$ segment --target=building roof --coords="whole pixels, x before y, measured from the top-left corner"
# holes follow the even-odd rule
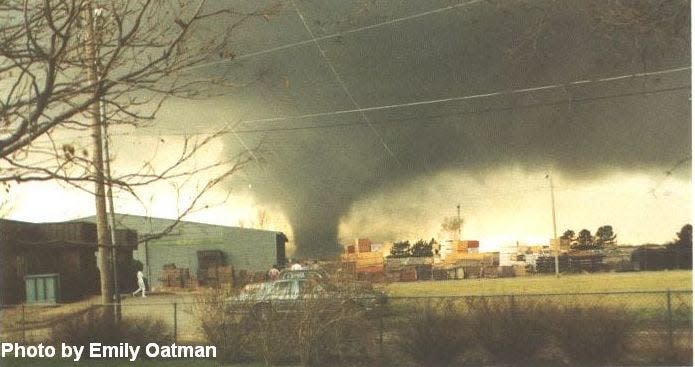
[[[0,245],[19,245],[23,247],[49,246],[52,247],[96,247],[96,229],[94,223],[83,221],[37,223],[3,219],[0,219],[0,238],[9,240],[0,241]],[[130,247],[137,247],[137,234],[131,230],[122,229],[117,231],[117,237],[123,246]]]
[[[166,237],[168,238],[180,236],[204,238],[212,238],[238,231],[249,231],[272,234],[281,238],[287,241],[287,238],[283,232],[269,230],[228,226],[180,220],[115,213],[116,227],[132,229],[137,231],[142,242],[154,237]],[[74,221],[80,221],[95,222],[95,216],[83,217]],[[165,235],[158,236],[163,232],[169,230]]]

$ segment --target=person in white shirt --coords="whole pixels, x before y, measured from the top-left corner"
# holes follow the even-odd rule
[[[138,271],[137,274],[137,280],[138,286],[139,288],[132,293],[134,297],[138,292],[141,292],[142,296],[142,297],[146,297],[146,292],[144,279],[144,275],[142,271]]]
[[[273,281],[278,280],[279,274],[280,273],[276,265],[272,265],[274,266],[269,270],[268,275],[268,279],[269,281]]]

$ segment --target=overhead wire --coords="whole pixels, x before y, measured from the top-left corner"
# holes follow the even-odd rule
[[[274,122],[322,117],[338,116],[369,111],[391,110],[410,107],[480,99],[550,90],[561,88],[565,90],[567,86],[580,86],[613,81],[667,74],[690,70],[690,65],[668,69],[646,72],[620,75],[594,79],[585,79],[562,84],[556,84],[508,90],[500,90],[492,92],[439,99],[425,100],[403,103],[315,113],[267,118],[242,120],[239,124]],[[683,85],[674,87],[654,89],[636,92],[620,93],[604,96],[590,97],[578,99],[572,99],[572,103],[577,103],[616,98],[667,92],[691,89],[691,85]],[[249,133],[328,128],[360,125],[354,122],[348,123],[271,128],[235,130],[238,133]],[[463,115],[503,111],[540,106],[549,106],[567,103],[565,99],[557,101],[549,102],[538,102],[515,106],[484,109],[459,113]],[[207,134],[211,132],[186,132],[175,128],[170,131],[178,133],[173,135],[193,135]],[[397,121],[405,121],[410,119],[400,119]],[[382,123],[377,121],[371,124],[378,124]],[[161,128],[158,132],[164,132]]]
[[[539,102],[507,107],[499,107],[457,112],[452,112],[434,115],[430,115],[402,118],[396,118],[380,120],[371,120],[371,124],[378,125],[393,123],[400,125],[409,122],[421,122],[422,125],[432,125],[460,123],[460,121],[454,121],[436,122],[432,120],[455,116],[462,116],[474,114],[481,114],[495,112],[501,112],[538,107],[563,105],[568,102],[565,100],[549,102]],[[235,130],[238,134],[249,133],[259,133],[324,129],[345,127],[364,126],[365,124],[361,122],[350,122],[327,124],[295,126],[285,126],[249,129],[239,129]],[[646,91],[616,94],[604,96],[573,99],[572,103],[583,103],[601,100],[671,92],[686,90],[690,90],[691,86],[679,86],[670,88],[654,89]],[[160,129],[155,131],[163,135],[206,135],[211,133],[206,131],[188,132],[178,129],[164,130]]]
[[[587,79],[565,83],[552,84],[540,86],[498,91],[469,95],[401,103],[350,109],[305,114],[274,117],[241,121],[247,123],[270,122],[332,116],[354,113],[397,109],[409,107],[438,104],[449,102],[472,100],[500,96],[504,96],[557,89],[589,84],[637,78],[649,76],[661,75],[690,70],[692,66],[683,66],[662,70],[620,75],[594,79]]]
[[[538,102],[506,107],[487,108],[475,110],[402,118],[396,118],[372,121],[372,125],[380,125],[392,123],[400,124],[419,121],[424,125],[434,125],[460,123],[460,121],[452,121],[436,122],[435,120],[447,117],[510,111],[521,109],[562,105],[567,103],[565,99],[551,102]],[[345,127],[364,126],[363,122],[346,122],[340,123],[313,125],[272,127],[249,129],[234,129],[235,134],[294,131],[338,128]],[[571,103],[583,103],[602,100],[672,92],[692,89],[690,85],[684,85],[675,87],[654,89],[644,91],[614,94],[602,96],[573,99]],[[185,131],[174,129],[166,129],[150,130],[154,135],[163,136],[185,136],[208,135],[219,133],[219,129],[206,131]],[[88,135],[54,138],[55,141],[64,142],[92,138]],[[110,136],[133,136],[133,133],[111,133]],[[141,136],[147,136],[153,134],[137,134]]]
[[[258,51],[246,53],[235,57],[231,59],[219,60],[190,67],[185,70],[193,70],[222,64],[246,59],[265,54],[309,44],[320,41],[337,38],[350,34],[378,28],[394,24],[405,21],[419,18],[448,11],[454,9],[460,8],[482,2],[482,0],[471,0],[451,5],[402,17],[398,17],[390,20],[335,33],[323,36],[315,37],[311,39],[294,42]]]
[[[315,43],[343,89],[356,107],[352,109],[287,116],[246,120],[241,123],[248,123],[269,122],[332,116],[354,113],[361,113],[365,119],[369,122],[369,126],[373,129],[372,123],[367,120],[364,112],[394,109],[400,108],[467,100],[498,96],[508,95],[590,84],[594,83],[665,74],[681,71],[690,70],[691,66],[685,66],[663,70],[630,74],[594,79],[587,79],[565,83],[500,91],[471,95],[387,105],[366,107],[360,107],[353,95],[348,91],[344,82],[326,56],[318,41],[339,37],[347,34],[359,32],[447,11],[453,9],[470,5],[480,2],[480,0],[473,0],[411,15],[397,18],[391,20],[319,37],[314,35],[294,1],[291,3],[312,39],[251,53],[240,55],[235,59],[241,59],[309,43]],[[236,133],[279,131],[349,126],[358,125],[354,123],[269,129],[237,130]],[[493,111],[501,111],[540,105],[551,105],[563,102],[533,104],[517,107],[512,107],[496,109],[486,109],[479,111],[466,112],[463,114],[476,113],[481,113]],[[652,93],[648,91],[647,92],[624,94],[604,98],[612,98],[623,96]],[[604,99],[603,97],[598,97],[572,101],[577,102]],[[678,88],[658,90],[655,92],[682,89],[687,87],[676,87]],[[207,132],[185,133],[192,135],[207,134]],[[392,150],[385,145],[386,150],[393,156]],[[217,62],[195,67],[201,67],[218,63]],[[219,62],[227,62],[231,60],[223,60]]]
[[[303,15],[294,0],[290,0],[290,1],[301,21],[305,29],[310,36],[319,51],[321,56],[329,67],[333,75],[338,82],[344,92],[348,97],[355,108],[359,110],[362,109],[351,92],[350,92],[342,78],[335,68],[333,64],[327,56],[324,49],[317,40],[307,23]],[[369,127],[374,134],[379,140],[381,144],[390,157],[400,166],[401,163],[384,139],[382,135],[377,131],[364,111],[360,111],[362,119]]]

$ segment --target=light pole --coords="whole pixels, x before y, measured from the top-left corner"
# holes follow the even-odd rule
[[[97,258],[100,275],[100,287],[102,304],[108,304],[113,302],[113,291],[111,287],[113,283],[111,264],[109,260],[110,250],[110,240],[107,233],[108,229],[105,188],[105,177],[103,157],[103,146],[101,108],[100,109],[101,94],[98,67],[97,46],[95,21],[92,3],[88,1],[85,14],[87,19],[86,33],[87,37],[85,49],[89,80],[93,87],[92,95],[93,101],[88,108],[92,119],[93,127],[94,150],[92,162],[95,179],[95,212],[97,232],[97,243],[98,249]]]
[[[101,82],[99,56],[99,28],[98,24],[103,14],[103,8],[95,8],[91,1],[86,8],[88,23],[87,31],[88,37],[87,49],[89,64],[90,79],[95,85],[95,102],[90,106],[94,122],[94,129],[93,134],[95,147],[94,162],[97,174],[95,195],[96,199],[96,207],[97,229],[99,250],[98,254],[101,280],[102,304],[113,303],[113,314],[115,323],[120,320],[120,296],[118,288],[117,271],[117,262],[115,224],[108,144],[106,115],[105,107],[99,87]],[[107,197],[111,216],[111,225],[108,224],[107,205]],[[110,239],[105,233],[110,226]],[[109,188],[105,193],[105,186]]]
[[[551,199],[552,211],[553,233],[554,254],[555,260],[555,271],[556,277],[560,277],[559,266],[559,244],[557,239],[556,216],[555,208],[554,187],[552,177],[550,173],[547,173],[545,177],[549,179],[550,187]]]
[[[100,124],[102,128],[102,133],[105,177],[106,181],[106,193],[108,208],[109,211],[107,216],[110,220],[111,257],[113,286],[113,300],[115,311],[116,320],[120,321],[120,305],[121,301],[118,277],[118,261],[117,246],[116,225],[115,212],[113,200],[112,181],[110,164],[111,160],[109,150],[108,125],[106,109],[106,105],[101,97],[99,100],[100,108]],[[104,11],[101,7],[94,9],[94,34],[98,37],[99,28],[97,26],[97,22],[101,20]],[[97,43],[96,52],[96,68],[99,73],[101,66],[99,56],[99,48]],[[97,79],[101,81],[100,74]]]
[[[461,220],[460,209],[460,205],[461,204],[457,205],[457,220],[458,236],[458,240],[461,241]]]

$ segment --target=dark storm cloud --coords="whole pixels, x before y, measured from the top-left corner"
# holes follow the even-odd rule
[[[606,18],[610,12],[601,1],[533,2],[484,2],[320,41],[329,59],[360,107],[396,104],[553,84],[569,84],[555,90],[368,112],[373,129],[357,113],[311,118],[241,124],[239,130],[268,130],[239,134],[249,146],[263,140],[267,152],[264,166],[248,173],[258,199],[282,207],[292,226],[299,256],[327,255],[337,252],[337,225],[353,203],[369,192],[397,186],[414,179],[452,168],[475,174],[490,168],[516,164],[527,167],[550,166],[568,176],[586,179],[613,170],[646,170],[667,167],[691,154],[689,72],[577,86],[569,85],[572,81],[671,68],[690,64],[688,3],[683,1],[651,2],[625,2],[620,18]],[[252,102],[253,110],[246,112],[246,119],[306,114],[355,108],[314,43],[247,58],[215,70],[244,77],[260,76],[262,81],[240,91],[229,103]],[[356,1],[297,1],[315,35],[321,36],[428,10],[452,3]],[[267,43],[269,48],[283,44],[277,40],[305,40],[309,38],[292,6],[287,3],[270,23],[258,25],[258,38],[253,27],[244,31],[242,51],[255,52]],[[391,157],[381,143],[382,138],[396,157]],[[230,147],[239,148],[238,142],[230,139]]]

